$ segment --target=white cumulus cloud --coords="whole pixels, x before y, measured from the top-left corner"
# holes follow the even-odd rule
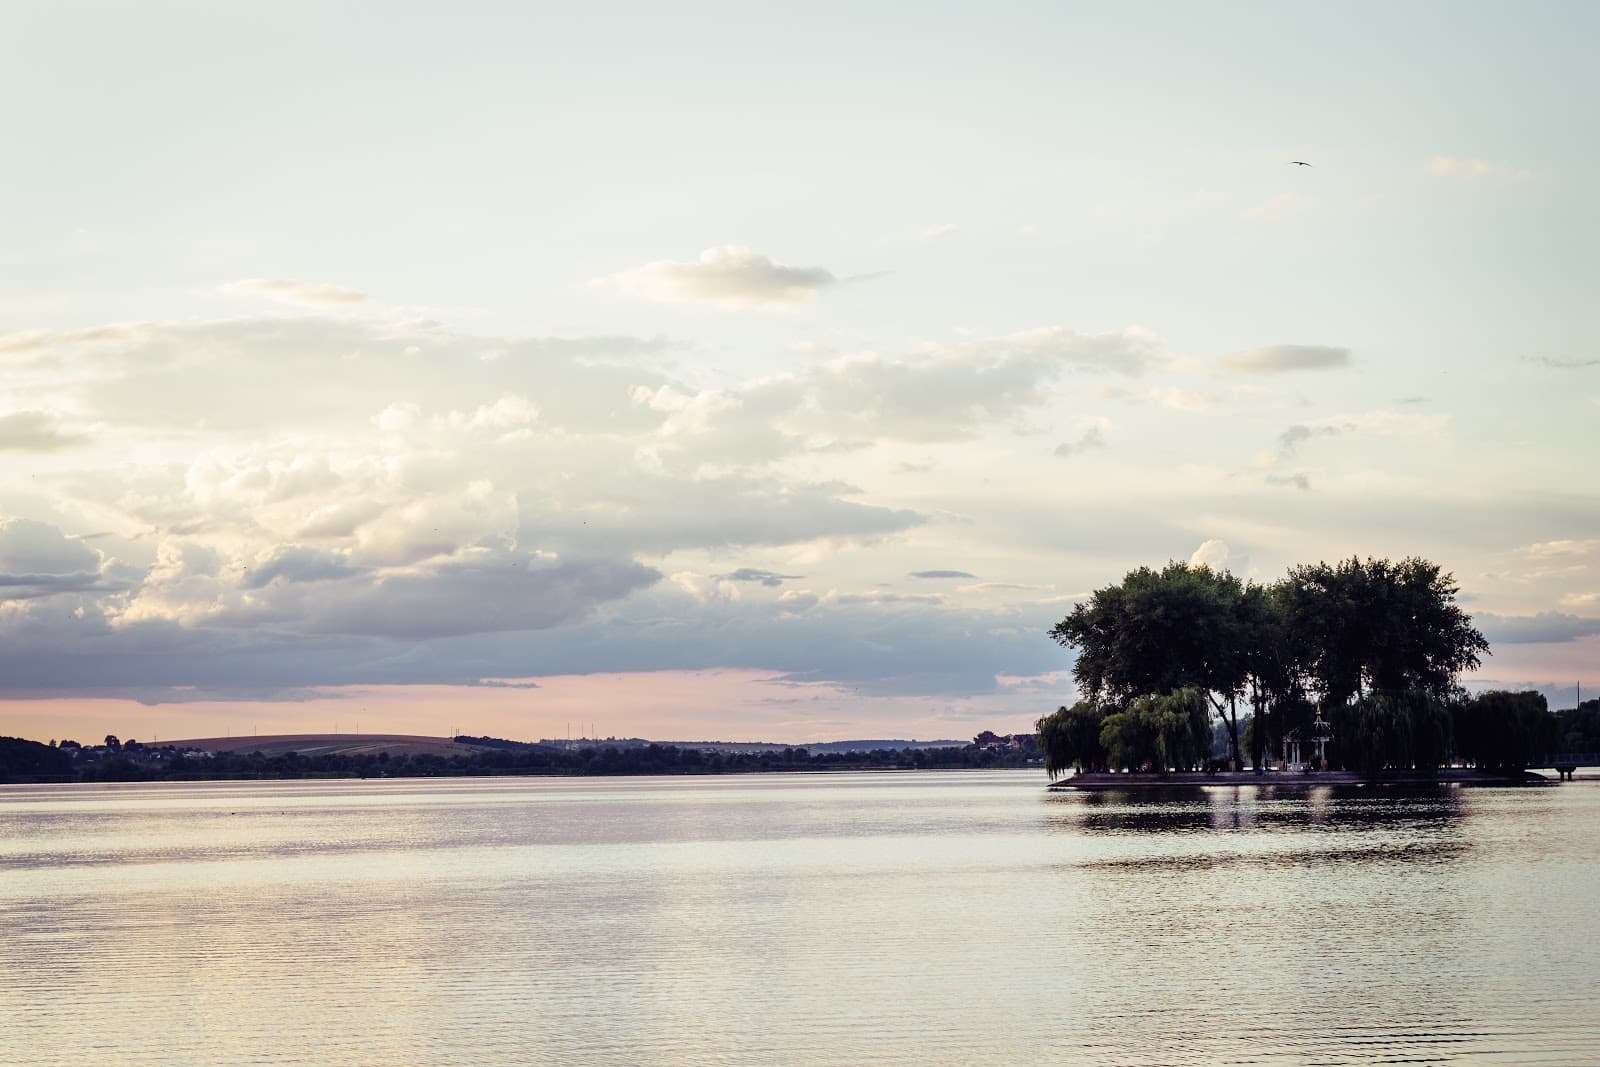
[[[662,303],[705,303],[733,307],[792,307],[812,301],[818,292],[840,282],[832,272],[822,267],[800,267],[783,264],[743,246],[722,246],[704,250],[697,259],[686,262],[659,260],[596,280],[614,286],[626,294]]]
[[[67,428],[59,415],[52,412],[32,410],[15,412],[0,417],[0,451],[20,451],[43,452],[54,451],[88,443],[91,439],[89,435]]]
[[[354,289],[335,285],[307,283],[291,280],[244,279],[225,283],[218,290],[226,295],[256,297],[291,305],[323,309],[331,309],[359,304],[367,300],[367,294]]]
[[[1230,555],[1230,548],[1227,542],[1220,539],[1207,539],[1193,552],[1189,561],[1190,566],[1204,566],[1219,572],[1225,569]]]

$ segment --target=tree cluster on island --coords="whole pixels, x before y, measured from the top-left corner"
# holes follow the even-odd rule
[[[1394,770],[1431,771],[1452,762],[1507,771],[1561,748],[1561,724],[1538,693],[1486,692],[1470,698],[1458,684],[1461,673],[1477,668],[1489,645],[1456,602],[1458,588],[1450,575],[1428,560],[1351,559],[1343,562],[1299,565],[1271,584],[1244,582],[1230,573],[1181,562],[1130,571],[1119,584],[1096,590],[1049,632],[1058,643],[1078,653],[1072,672],[1083,699],[1037,721],[1048,773],[1054,778],[1069,770],[1199,770],[1209,759],[1214,714],[1226,728],[1229,766],[1262,768],[1279,753],[1285,737],[1309,738],[1319,708],[1333,734],[1326,750],[1328,766],[1373,774]]]

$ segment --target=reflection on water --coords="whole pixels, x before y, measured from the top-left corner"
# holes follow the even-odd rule
[[[1600,1062],[1600,785],[1398,794],[1328,788],[1293,793],[1234,786],[1171,792],[1048,794],[1036,772],[587,780],[528,779],[0,788],[0,1064],[1014,1063],[1025,1060],[1130,1064]]]

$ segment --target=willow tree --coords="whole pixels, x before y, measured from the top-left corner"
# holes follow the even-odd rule
[[[1051,715],[1043,717],[1036,723],[1040,747],[1044,755],[1047,774],[1052,780],[1073,766],[1081,771],[1102,771],[1107,769],[1106,751],[1100,740],[1105,716],[1104,709],[1092,701],[1084,700],[1070,707],[1063,706]]]
[[[1549,711],[1545,696],[1537,691],[1514,692],[1495,690],[1480,693],[1470,699],[1457,702],[1453,709],[1455,747],[1459,755],[1476,766],[1508,770],[1524,769],[1540,758],[1556,752],[1562,747],[1561,720]]]
[[[1193,770],[1207,758],[1211,734],[1211,717],[1205,696],[1193,687],[1161,695],[1151,694],[1135,698],[1122,710],[1108,714],[1104,719],[1099,740],[1110,765],[1122,769],[1148,768],[1161,773],[1171,770]]]

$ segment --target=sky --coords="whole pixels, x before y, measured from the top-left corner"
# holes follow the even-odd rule
[[[336,731],[803,741],[1020,731],[1073,697],[1070,654],[1045,636],[1079,599],[1139,566],[1192,559],[1265,583],[1299,562],[1419,555],[1443,565],[1493,648],[1471,687],[1540,687],[1558,708],[1600,686],[1600,272],[1596,261],[1600,10],[1590,4],[884,4],[27,3],[7,6],[0,75],[0,734],[85,740]]]

